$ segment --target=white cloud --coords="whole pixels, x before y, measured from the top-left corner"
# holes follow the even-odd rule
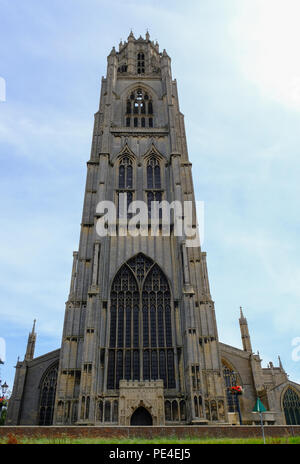
[[[257,86],[262,96],[273,99],[284,105],[300,111],[300,66],[298,58],[300,37],[299,21],[300,11],[300,4],[298,0],[248,0],[240,3],[239,11],[232,26],[232,32],[236,42],[236,55],[237,61],[245,77],[253,81]]]
[[[28,108],[18,107],[7,103],[3,111],[0,115],[0,143],[10,145],[15,148],[15,153],[19,156],[26,157],[36,163],[41,163],[52,164],[57,161],[62,162],[64,158],[78,157],[83,155],[82,150],[89,150],[90,142],[90,135],[93,121],[81,120],[71,117],[61,112],[49,112],[48,108],[40,108],[39,110],[31,108],[28,115]]]

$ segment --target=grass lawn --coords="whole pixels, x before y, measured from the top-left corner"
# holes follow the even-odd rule
[[[120,445],[129,444],[135,445],[140,444],[152,444],[156,445],[175,444],[181,445],[204,444],[261,444],[264,442],[259,438],[219,438],[215,439],[209,438],[185,438],[179,439],[175,437],[165,438],[158,437],[151,439],[147,439],[139,438],[129,439],[85,438],[72,438],[68,437],[52,438],[37,438],[17,437],[14,435],[10,435],[7,437],[0,439],[0,444],[107,444],[105,445],[114,444]],[[300,437],[266,437],[266,444],[300,444]]]

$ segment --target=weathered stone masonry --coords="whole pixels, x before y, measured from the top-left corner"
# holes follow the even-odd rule
[[[219,343],[214,304],[210,292],[205,252],[199,247],[188,247],[184,236],[175,236],[172,226],[170,236],[164,236],[160,227],[158,236],[99,236],[95,228],[100,215],[97,211],[98,202],[110,200],[118,205],[120,194],[126,192],[128,201],[143,200],[150,206],[152,201],[191,201],[193,205],[193,227],[197,225],[191,165],[188,155],[183,115],[180,110],[176,82],[172,77],[171,60],[166,51],[160,52],[158,44],[151,41],[150,36],[135,38],[131,32],[126,43],[120,43],[118,53],[114,47],[108,57],[107,75],[102,81],[99,109],[95,115],[91,154],[87,166],[87,175],[78,252],[74,252],[69,298],[66,304],[61,349],[34,359],[35,326],[31,332],[24,361],[17,363],[14,387],[8,413],[7,425],[87,425],[108,426],[145,424],[149,425],[220,424],[239,423],[239,410],[244,424],[253,424],[259,420],[251,411],[257,397],[261,398],[267,408],[265,422],[269,424],[300,423],[299,386],[289,380],[281,364],[262,369],[260,356],[253,353],[247,322],[241,310],[240,324],[243,350]],[[237,384],[245,389],[241,398],[232,398],[230,387]]]

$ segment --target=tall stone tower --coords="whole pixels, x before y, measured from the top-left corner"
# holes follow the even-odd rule
[[[126,194],[128,205],[133,201],[144,201],[151,211],[153,201],[181,202],[188,201],[193,204],[193,227],[196,228],[195,204],[191,168],[188,156],[183,114],[180,112],[176,81],[172,79],[171,60],[165,50],[161,54],[158,43],[151,41],[148,32],[145,38],[135,38],[131,31],[126,43],[120,43],[118,52],[113,48],[108,58],[107,75],[102,81],[100,105],[95,117],[91,155],[87,165],[87,176],[79,248],[74,254],[70,292],[66,307],[55,402],[53,424],[104,424],[111,425],[187,423],[227,422],[227,408],[214,306],[210,293],[205,254],[199,247],[187,247],[186,236],[174,234],[174,220],[171,224],[170,234],[164,234],[160,220],[156,235],[120,233],[120,224],[117,216],[115,224],[116,234],[98,235],[97,223],[103,216],[98,205],[110,201],[118,208],[121,194]]]

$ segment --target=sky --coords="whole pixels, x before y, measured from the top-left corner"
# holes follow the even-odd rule
[[[291,380],[300,382],[300,362],[294,351],[300,343],[300,181],[300,93],[299,26],[300,4],[298,0],[164,0],[113,0],[42,0],[0,0],[0,101],[2,83],[6,83],[6,100],[0,102],[0,194],[1,210],[0,245],[1,337],[6,342],[6,357],[0,376],[12,387],[17,356],[24,357],[28,335],[35,317],[37,333],[36,357],[60,347],[65,303],[68,297],[72,264],[72,253],[78,246],[86,173],[86,163],[90,154],[94,114],[98,109],[101,79],[106,73],[106,60],[111,48],[127,38],[132,28],[135,36],[144,35],[148,29],[152,40],[159,40],[161,51],[165,48],[172,59],[173,78],[177,79],[181,111],[185,116],[189,156],[192,163],[196,199],[205,203],[205,234],[203,248],[206,252],[212,297],[214,301],[220,341],[241,348],[238,318],[241,305],[248,322],[254,351],[259,351],[264,368],[271,361],[278,366],[278,354]]]

